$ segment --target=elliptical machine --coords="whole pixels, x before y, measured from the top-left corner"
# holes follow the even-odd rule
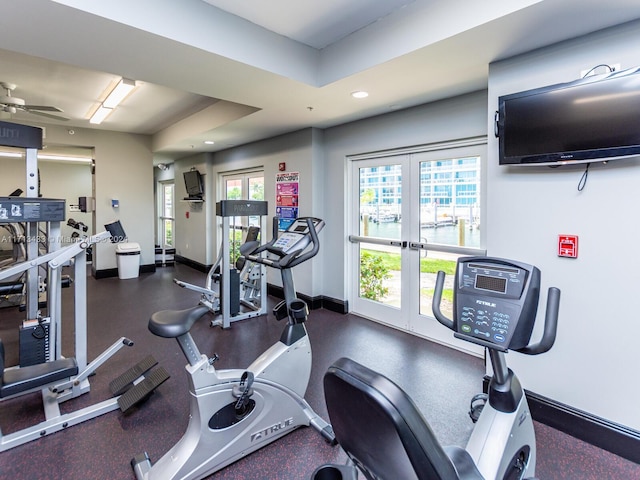
[[[278,320],[287,318],[287,323],[279,340],[255,360],[247,369],[215,370],[214,360],[200,353],[189,331],[195,322],[210,311],[204,304],[182,311],[167,310],[154,313],[149,322],[149,329],[153,334],[167,338],[175,338],[189,363],[186,367],[191,395],[189,424],[183,437],[153,466],[146,452],[133,458],[131,464],[138,480],[169,479],[199,479],[211,474],[276,440],[300,426],[313,426],[331,444],[335,439],[331,426],[316,414],[303,397],[310,377],[311,365],[311,348],[305,325],[308,309],[305,302],[297,298],[291,268],[314,257],[319,251],[318,233],[324,226],[324,220],[307,217],[296,219],[282,235],[278,237],[277,219],[274,219],[274,235],[270,242],[246,253],[248,260],[280,270],[285,299],[274,308],[274,314]],[[293,242],[298,248],[293,250],[287,249]]]
[[[325,465],[315,471],[312,478],[316,480],[331,478],[357,479],[356,466],[369,479],[385,479],[516,480],[535,477],[536,449],[534,427],[523,388],[515,374],[507,366],[505,355],[510,349],[530,356],[547,352],[555,341],[560,294],[557,288],[549,288],[544,331],[539,343],[529,345],[537,313],[540,285],[540,272],[536,267],[519,262],[487,257],[466,257],[458,260],[454,289],[454,321],[445,317],[440,310],[445,274],[438,271],[433,299],[433,312],[439,322],[453,331],[455,337],[484,346],[488,350],[493,372],[488,389],[488,402],[483,408],[466,447],[443,447],[411,399],[391,380],[349,359],[341,358],[331,366],[324,377],[325,396],[330,419],[339,443],[356,467]],[[371,452],[394,452],[393,455],[371,455]]]

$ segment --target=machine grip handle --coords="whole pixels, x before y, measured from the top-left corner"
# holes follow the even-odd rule
[[[256,240],[257,241],[250,241],[246,242],[240,246],[239,250],[241,255],[244,256],[255,252],[260,245],[260,241]]]
[[[544,353],[551,349],[555,341],[556,337],[560,298],[560,290],[555,287],[550,287],[548,290],[547,303],[545,315],[545,324],[542,339],[537,343],[517,350],[518,352],[529,355],[535,355]]]
[[[312,249],[301,255],[299,254],[304,250],[297,250],[282,258],[279,263],[281,268],[291,268],[315,256],[319,251],[319,243],[318,234],[313,222],[315,218],[307,217],[306,220],[307,226],[311,239]]]
[[[441,324],[450,329],[454,331],[454,322],[446,317],[441,313],[440,307],[445,277],[445,273],[442,271],[438,271],[434,291],[432,303],[432,307],[433,313],[435,317]]]

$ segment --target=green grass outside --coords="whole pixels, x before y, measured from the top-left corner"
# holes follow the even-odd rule
[[[420,259],[420,273],[436,273],[441,270],[448,275],[454,275],[457,262],[452,260],[434,259],[426,257]],[[390,271],[400,271],[400,254],[391,253],[374,250],[368,250],[364,249],[362,251],[366,251],[381,258],[384,266]],[[453,289],[444,288],[442,294],[442,301],[453,304]],[[433,289],[421,289],[421,294],[432,298],[434,291]]]
[[[441,270],[445,272],[448,275],[454,275],[457,261],[437,259],[432,259],[427,257],[420,260],[420,273],[436,273]],[[367,250],[368,252],[381,258],[385,267],[391,271],[400,271],[400,254],[384,252],[372,250]]]

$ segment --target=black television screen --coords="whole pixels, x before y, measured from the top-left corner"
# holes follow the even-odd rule
[[[104,225],[106,230],[111,234],[111,242],[116,243],[123,242],[128,239],[119,219],[108,224]]]
[[[191,170],[183,173],[187,195],[190,197],[202,197],[204,193],[203,187],[202,178],[200,174],[197,170]]]
[[[498,123],[499,147],[499,164],[504,165],[557,165],[600,161],[640,154],[640,67],[591,77],[568,83],[549,86],[499,97]]]

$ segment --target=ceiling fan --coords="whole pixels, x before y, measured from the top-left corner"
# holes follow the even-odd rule
[[[11,95],[12,91],[16,88],[15,84],[4,82],[0,82],[0,86],[6,91],[6,95],[0,95],[0,111],[2,111],[13,114],[21,111],[54,119],[66,121],[70,119],[61,116],[44,112],[63,112],[60,108],[53,106],[33,105],[29,105],[22,99]]]

